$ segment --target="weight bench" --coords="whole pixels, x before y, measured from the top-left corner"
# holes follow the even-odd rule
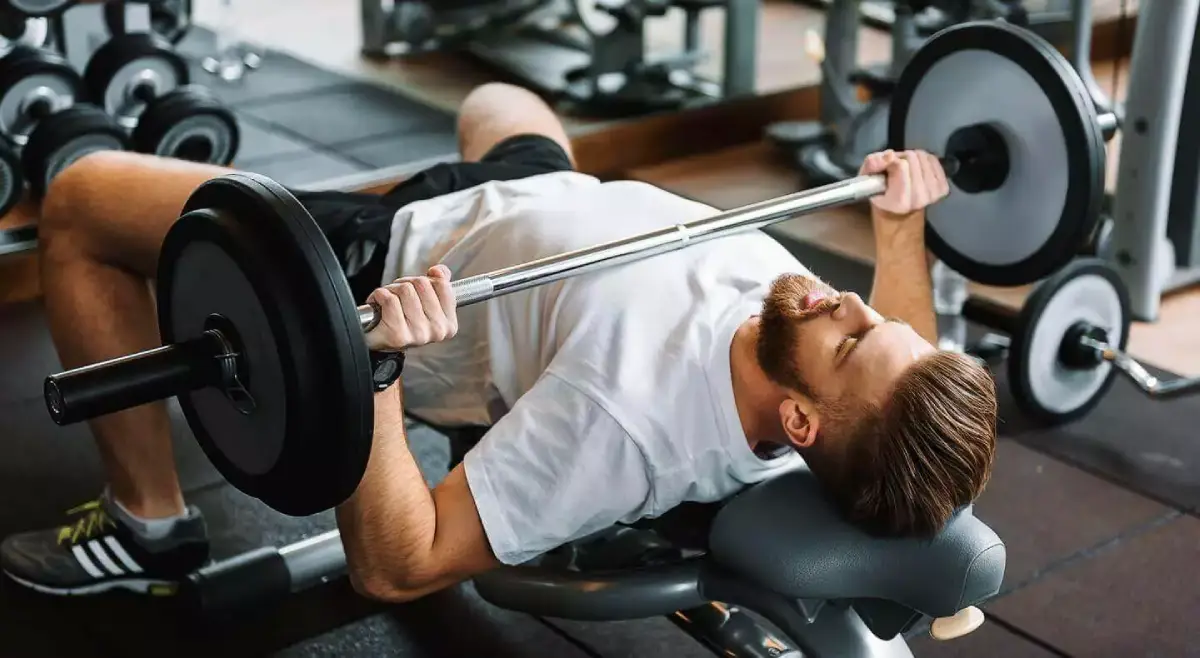
[[[936,620],[950,629],[937,635],[947,639],[975,629],[982,618],[973,607],[998,593],[1007,559],[1004,545],[993,531],[974,516],[971,507],[960,510],[939,536],[930,541],[873,539],[842,520],[826,500],[814,476],[805,468],[751,488],[721,505],[685,505],[655,521],[633,527],[618,526],[558,549],[527,565],[501,568],[474,579],[482,598],[501,608],[542,616],[589,621],[613,621],[665,616],[718,655],[740,658],[840,658],[912,656],[902,633],[913,628],[923,617],[971,619],[965,626]],[[205,567],[190,578],[185,594],[205,613],[257,607],[341,575],[345,570],[345,557],[338,533],[334,531],[282,548],[264,548]],[[752,615],[763,617],[782,632],[782,638]]]

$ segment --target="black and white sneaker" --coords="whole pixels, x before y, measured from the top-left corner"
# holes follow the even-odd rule
[[[174,595],[178,582],[208,561],[209,547],[205,525],[199,509],[190,506],[186,516],[176,520],[167,534],[161,538],[149,539],[136,533],[122,521],[119,514],[110,513],[107,502],[95,500],[68,511],[69,523],[56,528],[13,535],[0,542],[0,570],[13,581],[42,593],[57,595],[89,595],[119,589],[152,595]]]

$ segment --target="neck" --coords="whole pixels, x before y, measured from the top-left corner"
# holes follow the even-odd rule
[[[743,430],[752,449],[756,448],[762,443],[777,443],[783,439],[779,423],[778,408],[783,396],[777,385],[771,381],[757,363],[756,346],[759,328],[758,318],[754,317],[743,323],[735,333],[730,348],[731,377],[735,404]]]

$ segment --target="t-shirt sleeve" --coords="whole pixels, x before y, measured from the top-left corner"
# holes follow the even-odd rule
[[[463,460],[467,479],[491,548],[500,562],[511,565],[523,563],[552,549],[622,521],[634,520],[646,506],[651,489],[644,455],[619,423],[591,398],[555,375],[547,373],[497,422]]]

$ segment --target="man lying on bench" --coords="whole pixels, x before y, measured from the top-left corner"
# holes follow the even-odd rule
[[[603,182],[574,171],[569,141],[553,112],[530,92],[496,83],[477,89],[465,100],[458,118],[462,163],[434,165],[381,197],[337,192],[297,192],[338,253],[356,298],[381,305],[384,323],[369,335],[377,352],[404,351],[403,376],[376,393],[374,449],[357,493],[336,511],[353,583],[368,596],[395,601],[411,600],[502,564],[519,564],[555,547],[613,524],[661,514],[684,501],[713,502],[806,462],[847,517],[872,533],[891,536],[933,536],[957,508],[974,500],[988,479],[993,457],[997,410],[993,380],[973,359],[932,347],[936,332],[924,241],[924,208],[949,193],[938,159],[920,152],[874,154],[862,165],[865,173],[887,172],[888,190],[870,201],[878,256],[871,302],[829,288],[765,233],[734,235],[631,264],[515,293],[455,312],[450,273],[464,277],[708,216],[714,209],[636,181]],[[47,318],[64,367],[71,368],[159,346],[149,286],[163,237],[194,189],[223,170],[129,153],[99,153],[81,160],[53,181],[38,230]],[[167,406],[157,402],[92,421],[109,481],[99,500],[80,506],[62,526],[10,536],[0,548],[0,566],[13,580],[46,592],[80,594],[117,587],[154,593],[205,562],[209,548],[200,511],[185,504],[173,463]],[[484,439],[431,491],[406,443],[404,412],[441,426],[491,426]]]

